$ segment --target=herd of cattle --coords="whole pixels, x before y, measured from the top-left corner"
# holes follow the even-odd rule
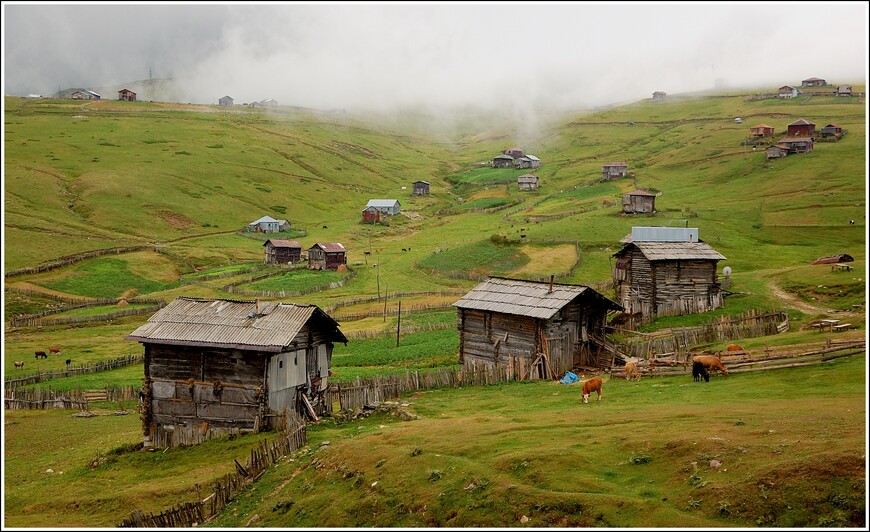
[[[692,373],[694,382],[709,382],[710,372],[715,371],[727,376],[729,372],[722,362],[719,356],[705,352],[705,354],[699,355],[695,355],[692,359]],[[589,396],[595,391],[597,394],[597,400],[601,401],[603,381],[600,377],[593,377],[583,383],[582,390],[582,399],[583,403],[588,403]],[[626,380],[640,380],[641,376],[636,360],[628,360],[625,365],[624,375]],[[725,350],[729,352],[746,352],[741,346],[734,344],[729,344]]]
[[[38,360],[41,358],[46,360],[48,358],[48,354],[44,351],[35,351],[35,359]],[[59,347],[49,347],[49,353],[53,355],[59,355],[61,351]],[[15,361],[14,364],[15,368],[23,368],[25,364],[24,361]],[[72,361],[70,358],[65,361],[66,366],[69,367]]]

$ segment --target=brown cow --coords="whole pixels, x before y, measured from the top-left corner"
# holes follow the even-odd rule
[[[600,401],[602,393],[602,387],[603,383],[601,377],[595,377],[588,380],[583,383],[582,394],[583,403],[588,403],[589,396],[593,391],[597,393],[597,400]]]
[[[14,364],[16,368],[23,368],[24,366],[24,361],[15,361]]]
[[[641,377],[639,369],[636,363],[632,361],[627,361],[625,367],[625,380],[640,380]]]
[[[51,347],[49,350],[50,354],[59,354],[60,352],[60,348],[56,347]]]
[[[36,359],[43,358],[47,358],[47,354],[43,351],[36,351],[35,353],[35,357]]]
[[[728,372],[724,365],[719,358],[719,357],[711,355],[698,355],[693,357],[693,362],[701,362],[708,371],[712,370],[716,370],[721,372],[727,376]]]
[[[745,351],[745,349],[739,345],[735,344],[728,344],[726,347],[726,351],[731,352],[741,352]]]

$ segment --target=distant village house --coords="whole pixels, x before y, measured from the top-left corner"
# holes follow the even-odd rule
[[[765,124],[762,124],[748,128],[750,136],[755,137],[772,137],[774,134],[774,127]]]
[[[781,146],[787,149],[789,154],[802,153],[806,153],[812,151],[814,146],[814,142],[812,138],[806,137],[786,137],[777,142],[777,146]]]
[[[778,98],[793,98],[798,96],[802,92],[798,88],[791,86],[784,86],[779,88],[778,93]]]
[[[501,154],[493,158],[491,164],[492,168],[512,168],[514,163],[514,158],[509,155]]]
[[[125,88],[118,92],[119,96],[119,101],[136,101],[136,93],[130,90]]]
[[[71,93],[69,97],[76,100],[101,100],[101,96],[95,92],[85,89],[81,89],[75,91]]]
[[[514,159],[516,159],[524,156],[523,150],[519,148],[515,147],[514,148],[510,148],[503,151],[503,154],[511,157]]]
[[[807,79],[803,80],[801,86],[804,87],[813,87],[822,86],[826,85],[826,80],[814,77],[812,77]]]
[[[527,154],[514,160],[513,164],[515,168],[520,169],[540,168],[541,162],[539,158],[531,154]]]
[[[535,175],[531,174],[525,174],[518,177],[517,180],[519,190],[538,190],[539,186],[539,177]]]
[[[336,321],[316,306],[272,302],[219,300],[180,297],[155,313],[146,323],[125,338],[144,345],[144,374],[140,415],[146,448],[165,448],[196,444],[214,437],[283,427],[285,410],[302,414],[312,411],[317,415],[332,411],[323,399],[328,385],[334,343],[348,343]]]
[[[264,263],[271,264],[293,264],[301,261],[301,244],[295,240],[273,239],[267,239],[264,243],[265,252]]]
[[[623,162],[613,162],[602,165],[602,175],[601,180],[605,181],[610,179],[626,177],[627,173],[627,163]]]
[[[654,101],[663,101],[666,99],[667,93],[662,91],[655,91],[652,95],[653,102]]]
[[[804,119],[800,119],[787,125],[787,134],[789,137],[802,136],[806,137],[813,136],[816,132],[815,127],[817,125]]]
[[[287,220],[278,220],[269,216],[265,216],[253,222],[252,222],[246,227],[246,231],[266,233],[273,233],[288,230],[292,227]]]
[[[219,99],[219,106],[222,106],[229,107],[233,106],[233,100],[234,99],[229,96],[224,96]]]
[[[319,270],[338,270],[345,266],[347,262],[346,256],[347,250],[341,243],[316,243],[307,251],[308,259],[308,269]]]
[[[622,212],[626,214],[647,214],[655,212],[655,201],[656,195],[642,190],[636,190],[622,195]]]
[[[430,195],[430,183],[426,181],[415,181],[413,184],[413,195]]]
[[[399,201],[395,199],[373,199],[368,201],[366,208],[370,207],[375,209],[386,215],[396,215],[401,213],[401,205]]]
[[[849,85],[843,85],[838,87],[836,92],[837,96],[842,96],[851,97],[852,95],[852,87]]]
[[[613,271],[613,280],[617,290],[618,300],[628,313],[650,319],[660,316],[681,315],[704,312],[723,306],[723,296],[717,276],[717,263],[725,258],[708,244],[698,239],[698,228],[648,227],[633,227],[631,235],[625,239],[623,248],[612,256],[617,259]]]
[[[828,124],[820,130],[820,137],[838,137],[842,136],[843,130],[839,125],[833,124]]]
[[[587,286],[540,282],[493,277],[481,283],[453,304],[457,308],[459,337],[459,361],[465,371],[473,371],[477,366],[505,368],[519,379],[557,379],[576,367],[610,367],[611,355],[602,348],[608,312],[623,310],[620,306]]]
[[[784,157],[788,155],[789,151],[789,147],[784,144],[777,144],[767,148],[765,153],[767,159],[776,159]]]

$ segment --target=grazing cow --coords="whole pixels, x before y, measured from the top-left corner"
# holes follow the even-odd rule
[[[60,352],[60,348],[56,347],[51,347],[48,351],[52,354],[59,354]]]
[[[582,391],[582,395],[583,403],[588,403],[589,396],[593,392],[597,392],[597,400],[600,401],[602,394],[602,385],[603,383],[601,377],[595,377],[588,380],[583,383]]]
[[[639,369],[636,362],[631,361],[627,361],[625,367],[625,379],[630,381],[631,380],[640,380],[641,377]]]
[[[24,366],[24,361],[15,361],[14,364],[16,368],[23,368]]]
[[[407,252],[407,249],[406,248],[402,248],[402,252]]]
[[[726,347],[726,351],[731,352],[745,351],[745,350],[742,346],[735,344],[728,344]]]
[[[728,372],[724,365],[719,358],[719,357],[711,355],[698,355],[693,357],[693,362],[701,362],[705,368],[709,371],[716,370],[721,372],[727,376]]]
[[[702,377],[705,382],[709,382],[709,374],[704,366],[702,362],[696,361],[693,362],[692,371],[694,382],[701,382]]]
[[[327,229],[329,228],[325,225],[323,225],[322,227],[323,229]]]
[[[47,358],[47,354],[43,351],[36,351],[35,354],[35,359],[43,358]]]
[[[69,367],[71,363],[71,359],[67,359],[65,362],[67,367]]]

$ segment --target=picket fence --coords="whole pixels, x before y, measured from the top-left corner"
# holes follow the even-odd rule
[[[37,386],[32,389],[5,388],[4,393],[4,408],[9,410],[56,409],[70,409],[87,410],[92,402],[115,402],[138,401],[140,388],[132,386],[108,386],[99,390],[91,390],[77,389],[62,391],[54,390],[50,388],[44,389]]]

